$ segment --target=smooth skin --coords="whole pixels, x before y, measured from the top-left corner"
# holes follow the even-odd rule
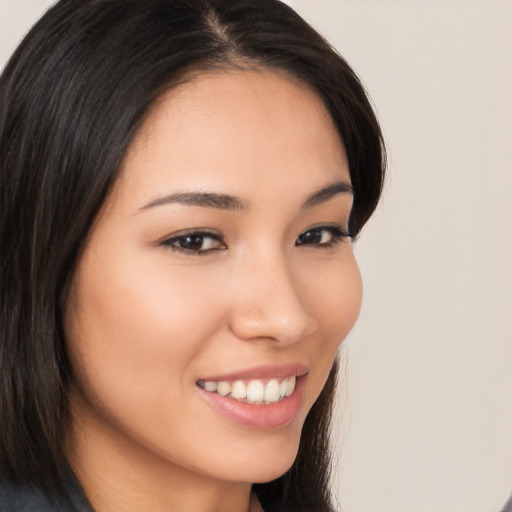
[[[338,348],[358,317],[362,296],[361,281],[350,238],[341,234],[347,230],[353,195],[341,189],[305,206],[308,198],[334,183],[351,184],[344,146],[322,101],[308,86],[285,75],[263,70],[199,74],[160,97],[127,152],[118,180],[94,224],[74,277],[65,313],[65,330],[74,379],[70,394],[70,426],[67,438],[68,458],[96,512],[154,511],[209,512],[248,512],[252,483],[269,481],[283,474],[294,462],[303,423],[325,382]],[[304,381],[302,405],[294,420],[276,428],[256,428],[240,424],[220,412],[205,399],[196,382],[208,375],[222,375],[259,365],[305,364],[310,371]],[[235,196],[236,200],[220,205],[186,204],[167,199],[171,195],[193,193]]]

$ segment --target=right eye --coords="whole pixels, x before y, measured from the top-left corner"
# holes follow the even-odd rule
[[[171,248],[173,250],[188,254],[198,254],[202,255],[207,254],[213,251],[227,249],[220,234],[208,232],[193,231],[176,234],[162,241],[161,245]]]

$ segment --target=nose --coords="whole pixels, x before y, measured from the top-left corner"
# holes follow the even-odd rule
[[[267,258],[260,258],[247,265],[242,265],[233,277],[236,289],[234,302],[230,317],[230,327],[232,331],[240,340],[271,340],[283,346],[290,345],[314,333],[317,328],[317,322],[312,314],[306,308],[303,302],[307,297],[307,291],[304,284],[300,282],[298,271],[292,272],[282,255],[277,258],[275,254]]]

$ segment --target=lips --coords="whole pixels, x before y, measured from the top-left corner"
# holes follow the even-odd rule
[[[308,368],[304,365],[288,365],[284,366],[263,366],[243,371],[200,379],[196,383],[201,394],[211,406],[232,420],[243,425],[262,428],[272,428],[287,424],[297,416],[302,404],[304,382],[307,378]]]

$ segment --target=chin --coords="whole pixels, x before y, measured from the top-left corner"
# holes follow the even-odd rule
[[[294,457],[284,463],[275,463],[275,461],[266,460],[266,467],[262,468],[261,471],[255,472],[253,476],[249,481],[252,483],[266,483],[274,480],[280,477],[286,473],[291,467],[295,461],[295,457]]]
[[[245,454],[227,468],[235,478],[235,480],[253,483],[264,483],[269,482],[278,478],[287,472],[293,464],[296,458],[298,450],[300,438],[292,442],[293,436],[291,435],[286,440],[282,440],[279,447],[276,447],[274,442],[269,441],[267,445],[262,447],[260,442],[258,447],[250,452]]]

